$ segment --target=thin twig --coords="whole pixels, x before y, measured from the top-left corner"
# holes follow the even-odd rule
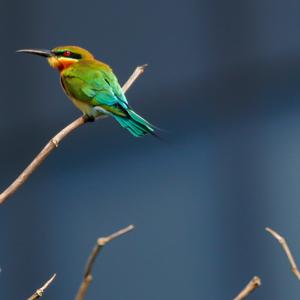
[[[281,246],[287,257],[290,264],[292,273],[296,276],[299,281],[300,279],[300,273],[292,253],[284,237],[272,229],[267,227],[266,230],[268,232],[279,242]]]
[[[84,299],[89,286],[93,278],[92,275],[92,270],[98,254],[105,245],[114,239],[120,237],[120,236],[125,234],[134,229],[134,225],[130,225],[106,237],[99,238],[90,255],[87,261],[87,262],[84,274],[83,280],[77,293],[75,300],[82,300]]]
[[[56,276],[56,274],[55,274],[40,288],[31,296],[26,300],[34,300],[39,298],[42,297],[45,291],[50,285],[54,280]]]
[[[2,204],[23,185],[35,170],[40,166],[50,153],[51,153],[59,146],[60,142],[76,129],[86,123],[87,119],[82,116],[77,119],[71,123],[63,129],[49,141],[45,147],[41,151],[34,159],[25,169],[0,195],[0,204]],[[125,93],[144,71],[144,70],[147,65],[141,65],[143,66],[138,66],[122,88]]]
[[[134,72],[123,86],[122,89],[124,92],[125,93],[138,78],[143,72],[144,72],[145,68],[149,65],[145,64],[144,65],[138,66]]]
[[[241,292],[233,299],[236,300],[240,300],[244,299],[257,288],[261,285],[261,279],[259,277],[255,276],[254,276]]]

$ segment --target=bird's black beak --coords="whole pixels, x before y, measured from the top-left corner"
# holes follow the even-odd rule
[[[53,56],[53,54],[50,50],[34,49],[23,49],[15,51],[18,53],[27,53],[37,55],[44,57],[49,57]]]

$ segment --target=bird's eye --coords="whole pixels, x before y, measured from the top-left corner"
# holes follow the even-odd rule
[[[70,57],[72,53],[69,51],[64,51],[63,56],[66,57]]]

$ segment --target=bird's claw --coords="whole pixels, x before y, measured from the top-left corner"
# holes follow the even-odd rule
[[[94,122],[95,120],[96,119],[92,116],[84,115],[83,117],[86,122]]]

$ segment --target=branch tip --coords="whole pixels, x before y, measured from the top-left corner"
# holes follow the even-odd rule
[[[45,291],[50,285],[54,280],[56,278],[56,274],[54,274],[41,288],[37,289],[35,293],[30,297],[26,300],[35,300],[43,296],[43,295]]]
[[[145,68],[147,68],[149,65],[148,64],[144,64],[138,67],[138,68],[142,69],[144,72]]]
[[[254,276],[240,293],[233,299],[236,300],[240,300],[244,299],[251,293],[260,286],[261,286],[261,280],[258,276]]]
[[[267,227],[264,229],[268,232],[278,241],[286,255],[290,264],[292,273],[295,275],[298,280],[300,280],[300,272],[298,269],[296,262],[292,253],[287,243],[286,239],[277,232],[274,230],[268,227]]]

